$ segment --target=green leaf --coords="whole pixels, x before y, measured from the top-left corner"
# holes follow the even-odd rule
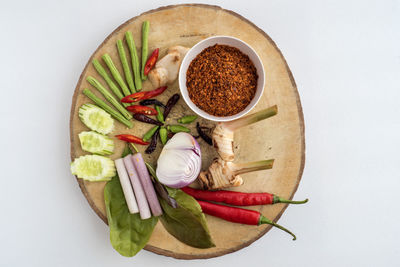
[[[129,213],[129,212],[121,186],[118,176],[116,175],[112,180],[107,183],[104,190],[104,195],[106,207],[108,222],[110,229],[110,240],[113,247],[116,250],[122,255],[127,257],[131,257],[135,255],[145,246],[149,239],[159,218],[154,216],[148,219],[144,220],[141,219],[139,213],[133,214]],[[130,154],[130,150],[127,146],[123,152],[123,156]]]
[[[159,200],[164,212],[160,219],[166,230],[177,239],[190,246],[198,248],[209,248],[215,246],[210,235],[205,217],[200,206],[196,200],[179,189],[167,188],[170,196],[176,200],[179,206],[177,208],[173,208],[163,199],[159,198]]]

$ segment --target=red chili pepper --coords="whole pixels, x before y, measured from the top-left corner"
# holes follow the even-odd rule
[[[152,98],[161,94],[167,89],[167,86],[163,86],[151,91],[138,92],[124,97],[121,100],[121,102],[126,103],[131,103],[136,102],[138,101]]]
[[[279,203],[302,204],[308,202],[308,198],[302,201],[295,201],[284,199],[278,196],[268,193],[247,193],[230,191],[222,190],[214,191],[202,190],[194,189],[189,187],[185,187],[180,189],[190,195],[196,199],[209,201],[220,202],[232,205],[241,206],[264,205]]]
[[[122,134],[118,135],[115,135],[119,140],[126,141],[126,142],[138,144],[143,145],[147,145],[150,143],[144,141],[140,138],[129,134]]]
[[[145,65],[144,69],[144,73],[146,76],[155,65],[157,61],[159,54],[159,48],[158,48],[154,50],[148,59]]]
[[[294,240],[296,240],[296,236],[291,232],[287,229],[279,225],[268,219],[256,211],[239,208],[221,205],[216,204],[199,200],[198,202],[201,207],[203,212],[210,215],[221,218],[225,220],[237,223],[252,225],[270,224],[292,235]]]
[[[155,109],[147,106],[135,105],[130,106],[126,107],[128,111],[139,114],[152,115],[157,115],[158,113]]]

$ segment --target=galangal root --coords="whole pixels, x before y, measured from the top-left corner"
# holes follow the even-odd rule
[[[245,163],[237,163],[229,162],[225,161],[220,158],[216,158],[209,167],[207,171],[200,172],[198,179],[200,185],[202,189],[219,189],[227,187],[235,186],[239,186],[243,184],[243,180],[240,174],[261,170],[270,169],[272,168],[274,161],[273,159],[269,160],[265,160]]]
[[[198,179],[200,186],[204,189],[219,189],[234,186],[239,186],[243,184],[243,180],[240,174],[244,173],[272,168],[274,160],[265,160],[247,163],[232,163],[235,157],[233,147],[234,131],[240,128],[273,116],[277,114],[277,107],[276,105],[247,116],[246,116],[234,121],[218,123],[212,134],[213,144],[220,157],[214,160],[207,171],[202,171],[199,175]]]

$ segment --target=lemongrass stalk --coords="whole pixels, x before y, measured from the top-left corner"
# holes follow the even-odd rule
[[[218,123],[213,132],[212,137],[214,146],[222,159],[226,161],[234,161],[234,154],[233,147],[234,131],[239,128],[268,118],[277,114],[277,105],[273,106],[255,113],[238,119],[234,121]]]
[[[147,61],[148,55],[148,38],[150,23],[149,21],[144,21],[142,25],[142,51],[141,64],[141,76],[142,80],[146,80],[147,78],[147,77],[144,73],[144,68]]]
[[[251,172],[268,169],[270,169],[273,167],[274,159],[269,159],[271,160],[265,160],[250,162],[243,163],[239,163],[227,162],[227,166],[234,172],[234,175],[238,175],[246,173]]]
[[[102,58],[108,67],[112,75],[117,82],[121,88],[125,96],[127,96],[131,94],[131,93],[128,88],[118,70],[114,64],[109,54],[104,54],[102,57]]]
[[[125,118],[119,113],[109,106],[102,100],[99,98],[88,89],[86,87],[83,91],[83,93],[100,107],[116,119],[125,125],[129,128],[131,128],[133,127],[133,123]]]
[[[124,50],[123,44],[121,40],[117,40],[117,47],[119,55],[124,72],[126,80],[128,84],[130,90],[132,94],[137,92],[134,84],[133,79],[131,72],[126,56],[125,49]]]
[[[128,30],[125,34],[126,43],[127,43],[130,52],[131,58],[132,66],[134,77],[135,82],[136,90],[139,91],[142,89],[142,81],[140,71],[140,66],[136,48],[132,33]]]
[[[113,93],[121,100],[124,96],[118,87],[112,80],[111,78],[103,67],[97,59],[93,59],[92,63],[97,72],[99,73],[106,82]],[[125,103],[123,103],[124,107],[129,106],[129,104]]]
[[[231,131],[235,131],[237,129],[257,122],[273,116],[277,114],[278,110],[276,105],[273,106],[268,108],[244,117],[240,118],[236,120],[222,123],[225,128]]]
[[[86,78],[88,82],[98,90],[120,113],[128,120],[132,119],[132,115],[121,105],[119,101],[115,99],[109,91],[98,81],[93,77],[91,76],[89,76]]]

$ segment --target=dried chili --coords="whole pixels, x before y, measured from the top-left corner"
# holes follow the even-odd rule
[[[164,111],[163,116],[164,114],[164,119],[165,121],[172,108],[178,101],[180,98],[179,94],[173,94],[175,95],[171,96],[167,103],[165,108]]]
[[[198,122],[196,124],[196,128],[199,135],[207,144],[212,145],[213,143],[212,138],[205,133],[202,129],[202,128]]]
[[[154,105],[159,106],[165,108],[166,106],[161,102],[156,99],[146,99],[139,102],[139,104],[143,106]]]
[[[150,144],[145,151],[146,154],[150,154],[154,152],[157,146],[157,142],[159,135],[159,128],[154,134],[152,137]]]
[[[133,118],[137,120],[142,122],[156,125],[160,126],[164,125],[162,123],[146,116],[147,115],[141,114],[135,113],[137,114],[133,114]]]
[[[229,46],[216,44],[205,49],[193,59],[188,68],[186,85],[190,98],[196,106],[208,113],[215,116],[230,116],[236,114],[245,109],[254,97],[256,90],[258,77],[256,68],[253,63],[246,54],[242,53],[239,49]]]

